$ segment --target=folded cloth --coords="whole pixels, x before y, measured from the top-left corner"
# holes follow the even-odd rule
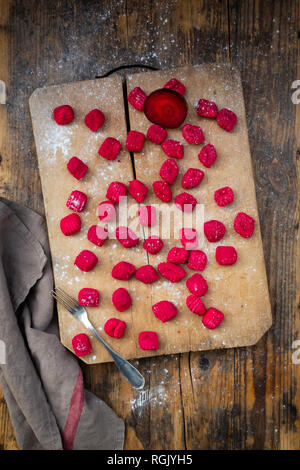
[[[14,429],[18,445],[22,449],[100,449],[113,450],[122,449],[124,437],[124,424],[106,404],[88,391],[84,390],[82,373],[76,358],[59,342],[57,321],[50,292],[53,286],[53,281],[46,227],[44,219],[24,206],[0,198],[0,381]]]

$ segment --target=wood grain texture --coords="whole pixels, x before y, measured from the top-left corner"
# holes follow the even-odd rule
[[[189,191],[198,201],[196,209],[188,216],[177,209],[173,202],[163,205],[153,192],[152,183],[159,178],[159,169],[166,157],[160,146],[147,141],[140,153],[134,154],[134,166],[125,148],[126,128],[121,78],[116,76],[36,89],[29,101],[39,165],[54,272],[55,284],[77,299],[80,288],[88,286],[99,289],[101,298],[99,307],[87,310],[96,329],[102,330],[106,320],[113,315],[127,322],[126,333],[122,341],[105,338],[118,352],[128,359],[203,350],[255,345],[271,324],[271,313],[258,216],[240,73],[229,64],[211,65],[207,64],[160,71],[142,73],[126,76],[128,92],[140,85],[148,95],[175,76],[186,85],[185,97],[189,111],[185,123],[201,124],[207,142],[214,143],[219,157],[210,170],[205,169],[204,179],[200,186]],[[162,277],[155,283],[147,286],[133,278],[128,282],[115,281],[111,276],[111,268],[120,260],[134,263],[137,268],[149,263],[155,267],[166,260],[170,247],[181,246],[179,235],[181,227],[194,227],[197,231],[199,249],[203,249],[208,257],[208,265],[203,274],[210,288],[202,300],[207,307],[214,306],[223,310],[226,319],[217,330],[210,331],[202,326],[201,318],[191,314],[186,305],[187,289],[184,282],[196,272],[185,267],[186,277],[181,283],[171,283]],[[97,209],[99,202],[104,200],[108,185],[113,181],[120,181],[128,185],[135,173],[137,179],[144,182],[149,189],[147,197],[140,206],[130,197],[117,208],[117,221],[106,225],[110,239],[99,249],[86,239],[89,227],[98,222]],[[214,121],[198,118],[194,109],[200,95],[215,100],[220,107],[230,108],[238,115],[238,123],[233,132],[225,133]],[[66,200],[73,189],[83,190],[88,196],[87,208],[80,214],[83,229],[74,236],[66,238],[61,232],[58,221],[70,212],[66,207]],[[181,129],[168,130],[168,137],[181,141],[184,146],[184,159],[178,162],[180,170],[172,189],[173,197],[183,192],[180,179],[189,168],[201,166],[197,157],[200,146],[186,144]],[[72,338],[86,329],[58,304],[59,325],[62,343],[73,352]],[[255,234],[247,241],[233,230],[233,219],[239,211],[245,211],[256,220]],[[108,136],[117,137],[124,149],[115,161],[108,162],[97,154],[99,146]],[[226,227],[226,236],[218,243],[208,243],[203,234],[203,222],[208,220],[222,220]],[[118,225],[130,225],[141,241],[137,247],[127,250],[115,240],[115,230]],[[152,305],[166,299],[174,303],[178,310],[176,318],[165,325],[153,315]],[[74,266],[75,257],[83,249],[93,250],[100,260],[92,273],[83,273]],[[112,307],[111,292],[120,287],[127,288],[133,299],[132,307],[121,315]],[[52,119],[52,109],[61,103],[68,103],[75,111],[75,120],[70,126],[58,126]],[[234,245],[238,254],[238,262],[233,266],[219,266],[215,259],[216,245]],[[66,164],[71,155],[79,156],[89,167],[87,175],[79,183],[67,172]],[[99,107],[106,116],[105,125],[94,134],[85,126],[83,119],[88,110]],[[138,208],[149,203],[156,207],[157,221],[151,230],[141,227],[138,221]],[[92,364],[111,361],[110,355],[87,330],[94,348],[90,355],[81,357],[83,361]],[[142,351],[138,345],[139,331],[157,331],[160,348],[156,351]],[[236,199],[229,207],[219,208],[213,198],[214,191],[227,185],[233,187]],[[144,115],[130,106],[128,124],[130,130],[138,130],[146,134],[150,123]],[[148,256],[141,243],[150,235],[162,236],[164,247],[158,254]]]
[[[47,224],[54,271],[55,285],[63,289],[76,299],[80,288],[93,287],[100,291],[100,306],[89,310],[89,317],[95,328],[103,330],[105,321],[114,316],[125,321],[128,326],[124,339],[125,354],[127,358],[139,357],[135,319],[139,314],[139,309],[145,310],[148,296],[146,286],[133,279],[128,282],[115,281],[111,276],[112,267],[120,261],[143,265],[147,263],[147,254],[140,245],[130,250],[123,248],[115,238],[116,221],[106,224],[110,239],[100,248],[87,241],[87,230],[98,223],[97,208],[99,203],[106,200],[106,192],[110,182],[119,181],[126,183],[133,179],[133,171],[130,154],[125,150],[125,144],[127,132],[123,102],[122,82],[119,75],[105,78],[37,89],[30,98],[30,107],[38,156],[47,220]],[[83,331],[90,335],[93,351],[91,355],[81,358],[88,363],[92,363],[111,361],[111,357],[104,347],[74,318],[73,319],[63,307],[58,306],[60,332],[62,343],[72,351],[72,337]],[[74,189],[83,191],[88,197],[87,207],[80,215],[83,229],[71,239],[64,236],[56,222],[70,212],[66,207],[66,200]],[[52,117],[52,109],[62,102],[68,102],[76,111],[77,119],[69,126],[57,126]],[[113,308],[111,298],[112,292],[119,287],[127,287],[133,298],[133,306],[121,315]],[[121,143],[123,149],[115,161],[108,161],[97,154],[98,150],[103,141],[110,136],[117,138]],[[98,258],[98,264],[91,273],[84,273],[74,266],[75,257],[83,250],[91,250]],[[94,107],[101,108],[107,119],[100,131],[93,134],[84,123],[84,116]],[[83,160],[89,167],[87,175],[79,182],[66,170],[67,160],[74,155]],[[118,221],[121,213],[137,211],[137,204],[133,199],[129,199],[125,209],[119,204],[117,210]],[[122,355],[122,343],[108,337],[107,342]],[[126,225],[126,220],[119,225]],[[134,300],[139,295],[139,302]]]
[[[26,204],[43,214],[43,203],[28,107],[28,98],[34,89],[42,86],[92,78],[119,66],[140,63],[163,68],[213,61],[231,60],[241,71],[245,98],[251,150],[274,321],[272,329],[255,347],[177,355],[139,361],[139,367],[147,377],[146,392],[142,397],[133,392],[121,378],[112,364],[95,365],[84,369],[87,388],[93,391],[127,421],[125,448],[232,449],[299,449],[299,396],[300,366],[291,364],[292,342],[299,339],[299,273],[296,277],[299,200],[299,107],[291,103],[291,85],[300,75],[297,65],[300,61],[299,34],[299,0],[260,0],[244,2],[230,0],[126,1],[101,1],[75,2],[0,0],[0,78],[7,84],[7,105],[0,105],[0,190],[2,195]],[[0,406],[0,445],[6,449],[15,447],[6,407],[2,399]]]
[[[191,351],[254,344],[271,321],[270,306],[268,301],[267,282],[265,277],[263,255],[260,241],[259,228],[250,245],[232,230],[234,216],[239,210],[244,210],[258,220],[254,188],[246,125],[241,84],[238,71],[229,65],[204,65],[130,75],[126,78],[128,91],[140,85],[148,96],[153,90],[161,88],[171,78],[175,76],[186,85],[185,98],[188,104],[188,113],[185,123],[199,124],[203,130],[207,142],[214,143],[219,156],[212,168],[208,170],[200,165],[197,156],[201,146],[187,145],[183,138],[181,129],[168,129],[168,138],[180,141],[184,146],[184,158],[178,162],[179,173],[175,182],[172,186],[173,197],[183,192],[181,181],[183,174],[192,167],[204,169],[205,176],[200,186],[189,191],[203,207],[203,212],[194,216],[192,222],[186,219],[182,225],[197,227],[200,247],[208,256],[208,266],[202,274],[208,280],[209,289],[203,300],[207,307],[211,305],[219,306],[221,302],[226,319],[220,328],[210,334],[199,325],[199,318],[191,316],[185,304],[185,299],[188,292],[183,283],[169,286],[163,278],[151,286],[152,304],[166,298],[174,302],[179,308],[179,314],[175,321],[168,324],[166,328],[158,328],[156,318],[151,319],[152,328],[159,331],[171,345],[174,340],[183,346],[188,343]],[[145,203],[155,204],[159,202],[152,189],[152,182],[159,179],[159,169],[167,157],[159,146],[147,141],[141,152],[134,155],[135,169],[137,178],[145,182],[150,189],[149,194]],[[239,260],[233,269],[221,268],[215,261],[216,244],[207,242],[206,237],[201,238],[203,220],[222,220],[227,228],[227,234],[219,244],[236,246]],[[239,115],[239,123],[233,133],[224,133],[215,122],[195,116],[195,105],[200,95],[216,101],[220,107],[229,107]],[[170,224],[172,229],[170,235],[164,229],[168,227],[167,220],[168,216],[162,204],[161,209],[166,227],[162,224],[161,230],[163,234],[164,246],[160,253],[153,256],[149,255],[149,262],[155,265],[166,260],[169,249],[174,246],[181,246],[179,239],[179,229],[182,223],[180,212],[175,208],[174,212],[175,222]],[[214,190],[230,184],[234,189],[236,196],[233,204],[224,209],[217,207],[213,199]],[[131,128],[147,133],[149,122],[145,116],[131,107],[129,108]],[[186,269],[189,278],[194,272]],[[253,255],[248,258],[249,250]],[[255,266],[251,265],[255,258]]]
[[[291,102],[291,84],[298,77],[297,63],[299,59],[299,41],[296,36],[299,25],[299,2],[286,2],[265,2],[263,8],[261,2],[251,2],[247,5],[237,2],[230,2],[231,27],[231,59],[240,69],[243,77],[251,148],[254,156],[253,160],[260,217],[262,227],[274,322],[274,326],[267,338],[258,345],[244,364],[252,373],[255,400],[252,412],[252,423],[257,430],[254,436],[253,446],[257,448],[299,448],[300,440],[299,429],[297,425],[299,418],[299,394],[296,389],[300,379],[300,367],[292,364],[292,344],[299,336],[299,313],[296,294],[296,270],[299,259],[296,254],[297,236],[299,229],[299,182],[296,171],[296,159],[299,131],[295,117],[298,107]],[[242,45],[249,43],[254,44],[250,51],[246,52]],[[250,67],[254,71],[250,75]]]

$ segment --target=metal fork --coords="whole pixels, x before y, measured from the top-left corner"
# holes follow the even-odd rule
[[[99,340],[110,354],[120,371],[128,382],[136,389],[143,389],[145,382],[145,380],[141,373],[125,359],[113,350],[98,333],[88,318],[88,316],[85,308],[79,304],[76,300],[69,296],[66,292],[59,288],[55,288],[51,293],[53,297],[73,315],[77,319],[82,322],[85,327]]]

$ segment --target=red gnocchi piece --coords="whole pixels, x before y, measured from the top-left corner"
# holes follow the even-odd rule
[[[178,312],[177,308],[172,302],[164,300],[157,303],[152,306],[153,314],[154,312],[155,317],[162,321],[164,323],[170,320],[176,316]]]
[[[133,264],[123,261],[121,261],[114,266],[112,270],[112,276],[114,279],[121,280],[129,280],[136,270],[135,266]]]
[[[60,223],[60,227],[62,232],[65,236],[69,236],[73,235],[77,233],[81,230],[81,220],[78,214],[74,213],[72,213],[68,215],[61,219]]]
[[[232,265],[236,263],[238,257],[235,248],[231,246],[218,246],[216,249],[215,257],[216,255],[216,261],[221,265]]]
[[[174,91],[175,91],[181,95],[184,95],[186,89],[183,83],[181,83],[178,79],[174,78],[171,78],[163,87],[163,88],[170,89]]]
[[[168,160],[165,160],[160,169],[160,170],[159,174],[164,181],[172,185],[175,181],[179,171],[179,168],[175,160],[170,159],[166,159]]]
[[[201,297],[205,295],[208,289],[208,286],[206,281],[202,275],[198,273],[195,273],[186,281],[186,285],[188,289],[191,293],[192,294],[196,296]]]
[[[198,158],[203,165],[207,168],[210,168],[217,158],[217,153],[215,148],[212,144],[208,144],[203,147],[198,155]]]
[[[167,262],[173,263],[176,264],[184,264],[187,260],[189,256],[189,252],[184,248],[173,247],[170,250],[167,257]]]
[[[122,338],[125,332],[126,328],[126,323],[123,321],[116,318],[111,318],[106,321],[106,322],[104,326],[104,330],[106,334],[113,338],[118,339]]]
[[[95,245],[99,247],[100,247],[104,244],[108,237],[108,233],[107,229],[103,228],[102,226],[94,225],[89,228],[87,236],[88,240]]]
[[[146,185],[142,182],[136,179],[129,182],[129,192],[132,197],[138,202],[141,203],[146,197],[148,193],[148,189]]]
[[[160,144],[166,139],[167,135],[167,131],[162,127],[156,124],[152,124],[148,129],[147,134],[147,139],[156,144]]]
[[[235,113],[228,109],[224,108],[218,112],[217,118],[217,122],[219,126],[227,132],[231,132],[234,128],[237,122],[237,117]]]
[[[218,206],[223,207],[233,202],[234,198],[234,194],[232,189],[230,187],[226,186],[215,191],[214,195],[214,199]]]
[[[175,283],[180,281],[186,276],[186,272],[185,271],[181,266],[168,262],[164,262],[159,264],[157,268],[162,277],[169,280],[170,282]]]
[[[152,186],[153,186],[153,189],[157,197],[164,202],[170,202],[172,199],[172,192],[170,187],[168,183],[164,181],[155,181]]]
[[[62,105],[60,106],[55,108],[53,112],[53,117],[55,122],[59,125],[65,125],[71,123],[74,119],[74,112],[73,108],[69,105]]]
[[[84,119],[85,125],[93,132],[95,132],[104,124],[105,120],[105,116],[101,110],[98,109],[94,109],[87,113]]]
[[[247,214],[243,212],[239,212],[236,216],[234,222],[234,228],[236,232],[240,235],[245,238],[250,238],[253,234],[255,226],[255,220]]]
[[[135,275],[136,279],[137,279],[145,284],[149,284],[154,282],[158,280],[159,277],[157,272],[153,266],[151,265],[144,265],[137,269],[135,273]]]
[[[74,156],[69,160],[67,164],[67,168],[71,175],[77,179],[78,180],[82,179],[84,177],[88,170],[88,166],[81,160]]]
[[[206,237],[209,242],[216,242],[222,239],[226,233],[226,229],[223,223],[217,220],[211,220],[204,223],[204,233]]]
[[[189,295],[186,300],[186,304],[189,310],[193,313],[199,316],[201,316],[205,314],[206,310],[206,308],[201,298],[195,295]]]
[[[197,203],[197,199],[192,196],[191,194],[185,192],[176,196],[174,202],[177,208],[181,210],[183,212],[189,213],[193,212],[194,208],[195,208]]]
[[[197,232],[195,229],[191,228],[181,228],[179,234],[181,242],[183,246],[184,247],[191,250],[192,249],[196,249],[198,245],[198,241]]]
[[[100,147],[98,151],[98,154],[104,158],[111,161],[116,159],[119,154],[121,150],[121,146],[120,142],[116,139],[112,137],[107,137],[103,142]]]
[[[181,184],[184,189],[191,189],[197,187],[202,181],[204,177],[204,173],[202,170],[194,168],[189,168],[186,173],[182,176]]]
[[[130,152],[141,152],[142,149],[145,141],[145,135],[142,133],[138,131],[130,130],[127,136],[126,143],[126,149]]]
[[[79,213],[83,211],[86,205],[87,199],[87,198],[86,194],[80,191],[76,190],[75,190],[73,191],[72,191],[67,201],[66,205],[69,209]]]
[[[156,223],[156,208],[153,206],[141,206],[138,211],[139,219],[141,225],[144,226],[154,226]]]
[[[93,288],[83,288],[79,291],[78,296],[78,300],[79,304],[85,307],[98,307],[100,299],[100,294],[98,290]]]
[[[128,309],[132,304],[132,300],[130,295],[128,291],[124,288],[119,288],[113,292],[112,297],[112,302],[115,308],[120,312],[122,312]]]
[[[138,341],[139,345],[142,350],[157,350],[159,347],[159,341],[157,333],[152,331],[144,331],[139,334]]]
[[[92,346],[89,338],[86,334],[82,333],[78,334],[72,338],[72,346],[75,353],[77,357],[85,356],[90,354],[92,350]]]
[[[139,244],[139,239],[135,233],[129,228],[124,226],[121,226],[116,228],[116,237],[119,242],[126,248],[131,248]]]
[[[202,319],[202,322],[205,327],[209,329],[214,329],[218,327],[222,322],[224,319],[224,314],[216,308],[210,307],[206,312]]]
[[[125,184],[116,181],[111,183],[110,184],[107,191],[106,196],[109,200],[115,203],[119,203],[123,200],[127,193],[127,189],[125,185]]]
[[[158,253],[159,252],[160,252],[164,245],[163,242],[159,236],[153,235],[154,236],[150,236],[144,241],[143,246],[143,247],[148,253],[153,255]]]
[[[101,222],[107,222],[115,220],[116,216],[116,210],[115,206],[113,202],[108,200],[109,201],[104,201],[99,204],[97,210],[97,214]]]
[[[211,101],[204,99],[200,99],[197,106],[197,114],[200,116],[208,118],[214,118],[217,116],[218,112],[218,108],[216,104],[212,101]]]
[[[178,159],[182,159],[184,156],[184,148],[182,144],[178,141],[171,139],[166,139],[161,145],[161,147],[165,154],[169,157],[175,158]]]
[[[182,130],[182,134],[184,138],[188,144],[200,144],[204,142],[205,140],[204,134],[202,130],[199,126],[187,124],[183,126]]]
[[[98,258],[94,253],[89,250],[82,250],[77,256],[74,263],[78,268],[85,272],[89,272],[90,271],[96,266],[98,262]]]
[[[144,92],[140,87],[136,87],[129,93],[127,98],[129,103],[136,109],[139,111],[142,111],[144,107],[144,104],[147,98],[147,96]]]
[[[205,253],[203,251],[199,250],[191,250],[187,266],[189,267],[187,268],[197,271],[202,271],[205,269],[207,262],[207,257]]]

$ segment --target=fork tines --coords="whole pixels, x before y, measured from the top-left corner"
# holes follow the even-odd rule
[[[77,301],[60,288],[56,287],[51,292],[52,296],[62,305],[71,313],[73,314],[76,308],[79,305]]]

